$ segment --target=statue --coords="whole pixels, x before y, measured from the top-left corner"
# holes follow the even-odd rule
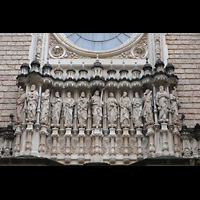
[[[167,122],[168,120],[168,116],[169,108],[168,101],[169,97],[167,92],[165,90],[164,92],[164,87],[161,85],[159,88],[159,92],[157,92],[156,97],[156,105],[158,106],[159,114],[159,122]]]
[[[130,125],[130,121],[129,112],[131,112],[131,104],[130,100],[127,96],[127,92],[123,92],[123,94],[121,98],[120,97],[119,105],[121,109],[120,120],[120,122],[122,127],[129,127]]]
[[[115,127],[117,122],[118,106],[117,100],[114,97],[114,93],[112,92],[109,93],[109,98],[107,100],[107,105],[108,119],[108,123],[110,127]]]
[[[20,93],[18,95],[17,101],[16,114],[17,120],[16,120],[18,124],[22,123],[23,122],[24,112],[23,112],[25,97],[26,97],[26,93],[24,92],[23,88],[20,88]]]
[[[36,90],[36,86],[33,84],[31,87],[31,88],[27,95],[27,100],[28,104],[27,109],[27,120],[33,122],[35,122],[36,118],[36,111],[38,100],[38,92]]]
[[[60,97],[59,92],[56,92],[55,95],[55,97],[53,97],[52,104],[52,124],[56,124],[57,125],[59,124],[60,116],[61,109],[62,103],[62,99]]]
[[[73,124],[73,114],[72,116],[74,106],[75,104],[74,100],[71,96],[71,92],[67,92],[67,96],[63,101],[64,118],[65,127],[66,126],[70,126],[70,128]]]
[[[50,93],[49,89],[46,89],[44,93],[42,93],[42,99],[41,97],[42,102],[41,109],[41,115],[40,120],[42,124],[48,124],[48,120],[50,105]]]
[[[91,99],[92,108],[93,124],[95,126],[99,126],[101,122],[102,118],[102,107],[104,103],[102,101],[100,95],[99,97],[99,92],[97,89]]]
[[[144,104],[142,112],[142,114],[145,119],[145,124],[148,125],[154,124],[153,116],[152,107],[153,103],[152,105],[152,91],[148,89],[147,88],[144,94],[143,100]]]
[[[78,120],[79,126],[84,127],[86,127],[87,121],[87,112],[89,99],[85,97],[85,92],[81,92],[81,94],[78,100]]]
[[[179,100],[176,94],[176,90],[174,90],[176,89],[172,90],[172,94],[170,94],[171,109],[172,113],[172,122],[177,125],[179,125],[179,119],[178,112],[179,104]]]
[[[134,123],[136,127],[141,127],[143,126],[142,121],[142,100],[139,96],[139,93],[137,92],[135,92],[135,98],[133,98],[133,123]]]

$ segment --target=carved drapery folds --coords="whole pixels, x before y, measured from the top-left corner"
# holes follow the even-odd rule
[[[75,76],[63,79],[62,75],[58,77],[52,73],[52,68],[50,64],[45,64],[44,70],[32,70],[22,74],[17,77],[17,83],[19,87],[19,94],[17,98],[17,121],[18,125],[17,134],[21,136],[17,141],[17,151],[16,155],[36,155],[50,158],[53,157],[59,161],[67,164],[76,162],[81,163],[93,161],[98,162],[105,161],[113,164],[119,162],[127,164],[131,162],[135,162],[138,158],[144,158],[148,156],[158,156],[162,155],[181,156],[180,124],[178,114],[179,102],[176,91],[178,80],[177,76],[173,74],[173,69],[169,72],[162,61],[158,60],[153,71],[151,65],[147,62],[137,77],[134,74],[132,79],[127,78],[122,72],[129,72],[124,63],[120,71],[120,78],[102,76],[104,68],[98,59],[92,68],[93,72],[100,67],[102,71],[100,74],[96,75],[92,73],[91,77],[83,77],[75,78]],[[66,70],[76,72],[71,63],[70,69]],[[58,66],[55,71],[59,70],[63,72],[62,68]],[[39,118],[39,125],[37,125],[37,115]],[[112,71],[116,71],[112,65]],[[193,140],[193,147],[196,143]]]

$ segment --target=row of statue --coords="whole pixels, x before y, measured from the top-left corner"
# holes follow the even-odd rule
[[[81,92],[77,102],[71,97],[71,92],[67,92],[67,96],[63,100],[60,96],[59,92],[55,92],[55,95],[50,103],[50,90],[46,89],[44,93],[42,93],[41,98],[41,107],[40,124],[48,124],[50,117],[51,121],[51,124],[60,124],[61,113],[63,115],[64,123],[65,127],[72,127],[73,122],[74,108],[77,103],[77,112],[78,122],[79,126],[84,127],[87,125],[88,111],[89,106],[91,106],[92,114],[92,122],[93,126],[101,126],[103,115],[103,108],[107,108],[108,127],[116,127],[117,125],[118,113],[120,117],[120,123],[121,127],[129,127],[130,123],[131,113],[132,115],[132,120],[136,127],[142,127],[144,122],[145,125],[149,125],[154,124],[153,109],[153,97],[151,89],[146,89],[142,98],[140,98],[139,93],[135,91],[135,96],[131,102],[126,91],[124,91],[119,101],[114,97],[114,93],[110,92],[108,96],[107,102],[103,102],[102,97],[103,95],[100,96],[100,91],[96,90],[94,94],[91,98],[86,98],[85,92]],[[158,123],[167,122],[169,117],[169,112],[171,108],[171,110],[173,123],[178,123],[178,113],[179,103],[178,99],[175,88],[170,95],[165,91],[163,86],[161,85],[158,92],[156,94],[155,102],[156,102],[158,113]],[[35,85],[32,85],[29,92],[26,94],[23,89],[21,89],[17,100],[17,122],[22,122],[24,117],[26,116],[26,121],[36,122],[36,118],[37,106],[39,97],[38,92]],[[28,108],[24,109],[24,103],[26,97],[26,103],[27,107]],[[24,110],[27,112],[24,116]]]

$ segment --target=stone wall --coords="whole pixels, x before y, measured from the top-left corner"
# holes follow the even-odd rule
[[[185,122],[188,127],[194,127],[196,123],[200,123],[200,33],[167,33],[166,36],[166,42],[168,46],[168,63],[173,63],[175,67],[175,73],[179,78],[179,85],[177,89],[181,107],[179,111],[180,114],[185,114]]]
[[[15,112],[16,106],[16,98],[18,89],[16,85],[16,78],[17,76],[20,72],[20,66],[25,62],[26,62],[30,63],[29,58],[29,49],[31,44],[31,40],[32,36],[31,33],[0,33],[0,127],[6,127],[8,123],[9,119],[9,114],[12,113],[15,115],[16,111]]]

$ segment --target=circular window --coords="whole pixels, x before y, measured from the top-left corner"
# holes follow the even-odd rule
[[[65,33],[66,37],[72,42],[76,45],[85,49],[87,49],[97,51],[112,49],[118,46],[119,46],[128,40],[133,34],[134,33]]]
[[[96,57],[98,53],[99,57],[105,57],[117,55],[128,50],[132,48],[135,43],[141,39],[144,33],[54,33],[54,35],[58,41],[60,41],[69,51],[74,52],[80,55],[91,57]]]

